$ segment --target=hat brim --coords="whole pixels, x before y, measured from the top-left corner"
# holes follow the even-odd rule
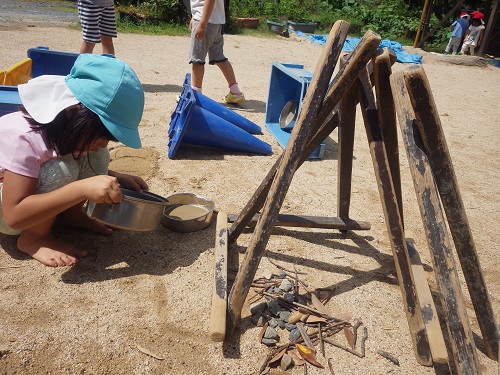
[[[138,129],[132,129],[117,125],[108,119],[101,115],[99,115],[100,119],[113,136],[120,142],[129,147],[138,149],[142,147],[142,145],[139,134]]]
[[[25,84],[18,85],[18,89],[22,104],[30,116],[39,123],[44,124],[50,123],[63,110],[79,103],[79,101],[68,88],[65,81],[66,76],[44,75],[30,80]]]

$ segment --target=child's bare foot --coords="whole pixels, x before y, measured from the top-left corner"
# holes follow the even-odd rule
[[[79,262],[79,258],[87,256],[88,252],[85,250],[79,249],[71,245],[58,240],[50,233],[42,237],[37,237],[27,233],[23,232],[18,239],[17,244],[19,250],[29,255],[40,262],[48,266],[54,267],[63,266],[72,266]]]
[[[79,209],[80,210],[69,210],[64,212],[59,215],[63,220],[58,220],[58,223],[74,227],[85,229],[101,234],[106,235],[111,235],[114,230],[101,223],[89,217],[83,210]]]

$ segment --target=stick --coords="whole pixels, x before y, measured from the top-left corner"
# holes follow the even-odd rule
[[[211,310],[209,328],[210,336],[213,341],[223,341],[225,337],[226,327],[227,295],[227,248],[228,244],[227,231],[227,213],[219,211],[217,215],[215,249],[215,269]]]

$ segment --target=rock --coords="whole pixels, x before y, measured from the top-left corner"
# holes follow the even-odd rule
[[[250,307],[250,311],[252,315],[262,314],[264,313],[266,308],[267,308],[267,303],[264,301],[260,302],[253,303]]]
[[[282,357],[281,360],[280,365],[281,369],[285,371],[289,369],[292,366],[293,360],[291,356],[285,353]]]
[[[289,334],[289,340],[293,342],[297,340],[301,337],[300,331],[299,331],[297,327],[296,329],[292,330]]]
[[[278,320],[275,318],[271,318],[269,321],[269,327],[274,328],[276,328],[278,325]]]
[[[259,327],[262,327],[265,323],[267,319],[266,317],[261,314],[255,314],[257,315],[252,315],[251,320],[251,322],[255,325]]]
[[[289,279],[285,279],[281,282],[280,287],[280,289],[285,292],[289,292],[292,289],[293,285]]]
[[[285,327],[288,331],[292,331],[292,330],[296,329],[296,325],[294,324],[287,323],[286,322]]]
[[[262,343],[268,346],[275,346],[278,341],[277,340],[264,338],[262,339]]]
[[[263,337],[267,339],[271,339],[274,340],[279,341],[279,337],[280,338],[277,332],[274,328],[270,327],[267,327]]]
[[[278,326],[280,329],[284,329],[286,328],[286,324],[283,320],[279,319],[277,320]]]
[[[279,313],[279,312],[284,310],[284,308],[279,305],[278,301],[274,300],[272,300],[267,302],[268,307],[269,311],[273,316],[277,316]]]
[[[285,293],[283,296],[283,298],[289,302],[294,302],[295,299],[293,295],[289,293]]]
[[[278,315],[281,321],[288,322],[289,317],[291,316],[291,312],[289,311],[283,310],[285,311],[280,311]]]
[[[272,275],[272,271],[266,268],[263,272],[262,274],[262,278],[263,277],[269,280],[270,278],[271,280],[273,273]]]

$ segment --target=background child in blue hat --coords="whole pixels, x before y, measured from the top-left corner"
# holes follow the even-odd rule
[[[452,30],[448,45],[445,50],[445,55],[449,54],[452,50],[454,55],[456,55],[459,49],[463,39],[469,27],[469,20],[470,16],[466,11],[460,14],[458,19],[454,21],[450,28]]]
[[[109,141],[118,141],[134,148],[141,147],[138,129],[144,106],[144,93],[138,78],[130,67],[119,59],[89,54],[79,56],[68,76],[40,76],[19,87],[19,92],[23,105],[22,111],[11,113],[0,118],[0,233],[18,235],[17,245],[20,250],[48,266],[68,266],[76,264],[80,258],[87,255],[87,251],[57,240],[50,231],[56,218],[62,219],[63,223],[108,235],[112,233],[112,229],[88,217],[82,208],[86,201],[114,203],[123,201],[120,185],[138,191],[149,188],[142,178],[108,170],[110,157],[107,147]]]

